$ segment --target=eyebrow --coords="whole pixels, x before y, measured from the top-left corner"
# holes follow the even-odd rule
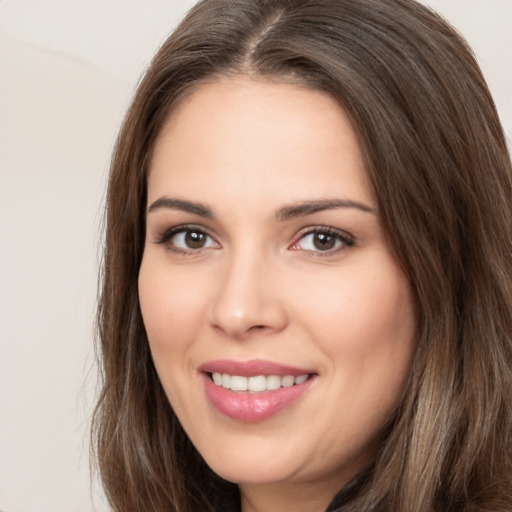
[[[276,212],[275,216],[276,220],[283,222],[295,218],[312,214],[326,210],[352,208],[360,210],[366,213],[376,214],[376,210],[365,204],[357,201],[336,199],[327,199],[323,200],[302,201],[282,207]]]
[[[179,210],[198,215],[207,218],[215,218],[213,211],[208,207],[201,203],[195,202],[163,196],[158,199],[151,204],[148,209],[148,214],[161,209],[170,209]]]
[[[366,213],[376,214],[376,210],[365,204],[357,201],[337,199],[326,199],[322,200],[310,200],[302,201],[281,207],[275,213],[274,218],[279,222],[284,222],[299,217],[313,214],[322,211],[336,209],[352,208],[357,209]],[[202,203],[163,196],[153,202],[148,209],[148,213],[163,209],[170,209],[183,211],[201,216],[201,217],[214,219],[216,217],[212,209]]]

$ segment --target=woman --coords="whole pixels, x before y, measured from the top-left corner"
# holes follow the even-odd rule
[[[109,183],[104,270],[98,320],[104,384],[95,415],[95,440],[101,476],[112,508],[119,511],[292,510],[317,511],[504,511],[512,509],[511,467],[512,387],[512,172],[502,129],[486,85],[467,45],[441,18],[412,0],[208,0],[198,3],[158,52],[138,89],[118,139]]]

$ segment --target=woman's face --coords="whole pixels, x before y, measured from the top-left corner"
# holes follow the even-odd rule
[[[147,236],[139,280],[140,303],[155,365],[169,401],[192,442],[214,471],[226,479],[240,484],[243,494],[267,484],[313,484],[318,494],[321,485],[334,492],[358,471],[375,449],[375,437],[399,400],[409,373],[415,334],[415,316],[410,286],[387,247],[374,194],[371,188],[358,141],[345,113],[329,95],[294,85],[228,78],[203,85],[179,105],[165,124],[157,140],[148,178]]]

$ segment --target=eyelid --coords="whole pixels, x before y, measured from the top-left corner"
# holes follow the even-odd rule
[[[169,244],[167,249],[182,254],[194,254],[199,252],[204,249],[210,249],[211,247],[200,248],[196,249],[185,249],[173,246],[169,243],[173,237],[180,233],[188,231],[194,231],[203,234],[215,242],[216,246],[220,246],[219,242],[216,239],[204,226],[196,224],[180,224],[157,232],[153,243],[157,245],[164,245]]]
[[[291,250],[300,251],[316,256],[330,256],[351,247],[355,244],[355,237],[348,232],[331,226],[321,225],[304,227],[295,237],[293,242],[287,247]],[[167,245],[168,250],[181,254],[197,254],[203,250],[211,249],[212,246],[203,247],[195,249],[193,248],[188,249],[175,246],[169,243],[172,238],[178,234],[188,231],[195,231],[203,234],[213,241],[216,247],[220,247],[220,244],[215,237],[203,225],[195,224],[180,224],[157,232],[153,243],[157,245]],[[334,237],[341,241],[341,245],[333,248],[324,250],[318,249],[304,249],[298,246],[300,241],[311,235],[320,234],[318,233],[326,234]]]
[[[293,243],[289,247],[290,250],[303,251],[314,256],[329,256],[337,253],[355,245],[355,237],[346,231],[331,226],[320,225],[316,226],[310,226],[301,230],[297,235]],[[342,242],[341,246],[325,250],[310,250],[297,247],[300,241],[310,235],[318,234],[321,233],[336,237]]]

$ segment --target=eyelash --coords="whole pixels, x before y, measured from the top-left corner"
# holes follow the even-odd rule
[[[355,240],[353,236],[346,232],[332,227],[322,226],[316,227],[308,227],[305,231],[301,232],[296,240],[290,247],[293,250],[301,250],[300,248],[296,248],[300,242],[305,240],[309,236],[313,236],[324,235],[335,239],[335,243],[339,243],[339,246],[324,250],[311,250],[305,249],[308,253],[314,257],[325,257],[330,256],[355,245]]]
[[[321,226],[317,227],[310,227],[302,231],[293,243],[288,248],[292,250],[302,250],[298,246],[301,241],[305,240],[308,236],[323,235],[334,238],[339,245],[336,247],[325,250],[317,250],[305,249],[304,251],[315,257],[323,257],[332,255],[344,250],[355,245],[354,237],[348,233],[331,227]],[[168,249],[175,253],[187,255],[188,254],[196,254],[202,250],[214,247],[210,244],[208,247],[192,248],[187,249],[175,246],[170,243],[173,238],[180,234],[195,233],[204,236],[213,241],[215,245],[219,246],[218,242],[201,227],[194,225],[180,225],[168,229],[158,234],[154,243],[158,245],[167,245]]]
[[[167,248],[173,252],[181,254],[197,254],[202,248],[193,249],[195,248],[186,249],[174,246],[170,243],[173,237],[180,234],[195,233],[206,237],[214,241],[217,246],[219,244],[202,228],[195,225],[180,225],[168,229],[158,234],[154,244],[161,245],[167,245]]]

